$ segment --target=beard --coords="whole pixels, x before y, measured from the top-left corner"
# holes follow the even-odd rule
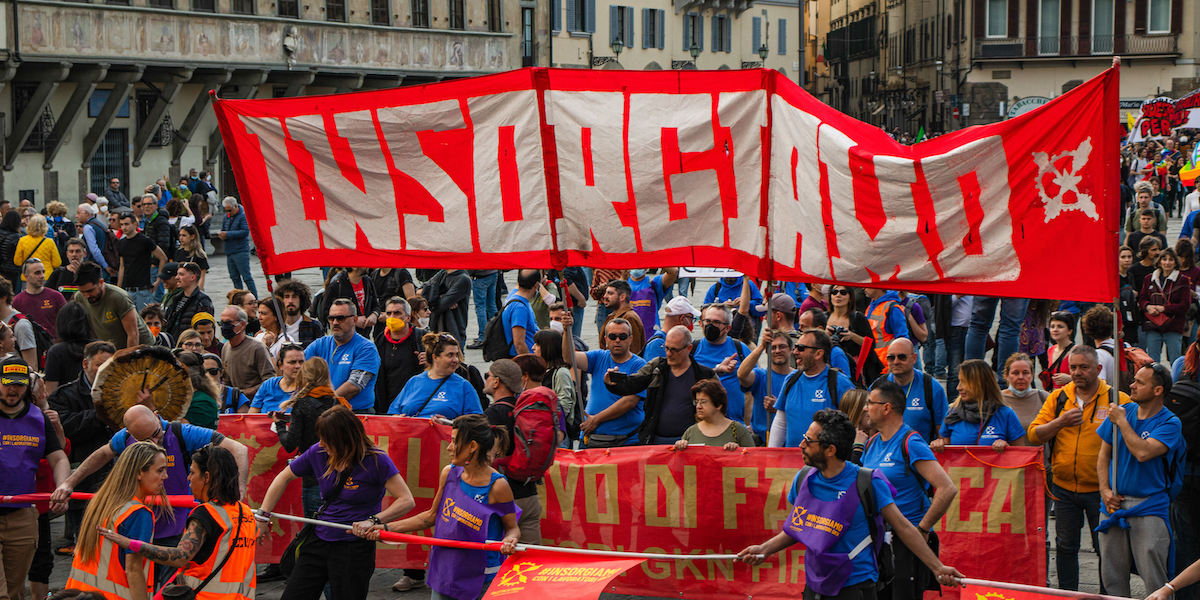
[[[300,312],[298,306],[288,305],[285,308],[285,313],[289,316],[296,316]]]

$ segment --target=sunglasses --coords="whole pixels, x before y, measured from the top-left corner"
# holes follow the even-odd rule
[[[793,350],[798,353],[803,351],[812,349],[816,349],[817,347],[797,343],[793,346]]]
[[[351,315],[329,315],[327,319],[331,322],[341,322],[347,319],[351,319],[354,317]]]
[[[805,433],[802,438],[801,445],[807,445],[820,444],[819,440],[810,437]]]
[[[888,354],[886,357],[889,362],[894,361],[905,361],[909,358],[909,354]]]
[[[665,345],[663,347],[666,352],[670,353],[683,352],[687,350],[687,346],[679,347],[673,347]]]
[[[835,289],[830,291],[830,295],[850,295],[850,291],[846,289]]]
[[[629,338],[631,334],[625,333],[610,333],[606,336],[608,340],[612,340],[614,341],[619,340],[623,341]]]

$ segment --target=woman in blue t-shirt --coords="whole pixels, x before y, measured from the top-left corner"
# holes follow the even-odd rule
[[[301,385],[298,379],[298,375],[305,360],[304,346],[294,342],[285,342],[281,346],[276,359],[276,370],[280,375],[270,378],[262,383],[250,403],[248,413],[270,413],[278,411],[291,412],[291,408],[282,406],[291,399]]]
[[[465,414],[477,414],[482,412],[479,397],[469,381],[455,372],[461,360],[459,344],[454,337],[447,333],[431,333],[424,334],[421,341],[430,360],[426,371],[409,379],[388,409],[388,414],[427,418],[438,416],[453,419]]]
[[[994,371],[988,363],[978,359],[963,361],[959,368],[958,399],[951,405],[939,432],[940,437],[929,444],[932,450],[939,451],[947,445],[991,445],[997,452],[1009,445],[1025,445],[1026,435],[1015,412],[1010,408],[1004,405]]]

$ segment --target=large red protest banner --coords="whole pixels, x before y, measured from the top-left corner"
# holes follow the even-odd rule
[[[879,130],[825,106],[775,71],[603,71],[534,68],[423,86],[339,95],[256,100],[217,100],[213,104],[263,266],[274,273],[321,265],[493,268],[545,267],[728,266],[760,278],[868,284],[942,292],[1111,301],[1115,295],[1115,248],[1118,219],[1118,72],[1111,68],[1036,110],[1000,123],[960,130],[914,146],[901,146]],[[1056,260],[1066,243],[1080,260],[1065,278]]]
[[[803,463],[800,450],[757,448],[729,452],[716,448],[690,448],[680,453],[661,446],[573,452],[560,451],[540,490],[543,507],[542,530],[545,544],[565,547],[678,554],[730,554],[775,535],[788,510],[786,494]],[[1045,583],[1044,495],[1040,448],[1009,448],[1000,455],[987,448],[953,447],[938,455],[960,492],[940,526],[942,560],[966,574],[1035,585]],[[608,591],[666,597],[727,598],[734,594],[773,599],[794,598],[803,585],[803,548],[794,546],[754,568],[729,561],[688,561],[648,560],[613,580]],[[368,435],[388,451],[417,500],[417,511],[430,505],[446,455],[449,428],[426,420],[387,416],[363,416]],[[251,506],[258,506],[273,476],[286,466],[288,455],[282,451],[265,415],[221,416],[220,432],[249,446],[252,471],[248,495]],[[380,545],[377,560],[379,568],[424,567],[428,547]],[[276,519],[271,538],[259,547],[259,561],[275,561],[300,526]],[[275,512],[300,514],[299,482],[290,487]]]

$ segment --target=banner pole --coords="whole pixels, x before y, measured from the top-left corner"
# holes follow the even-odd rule
[[[573,389],[573,393],[576,405],[582,401],[581,379],[579,370],[576,360],[572,327],[564,327],[567,338],[566,340],[569,345],[571,361],[570,366],[572,378],[574,382]],[[571,295],[569,287],[570,283],[564,276],[562,280],[564,284],[560,291],[564,292],[563,296],[564,306],[567,311],[573,315],[574,300]],[[578,449],[577,444],[578,440],[569,440],[572,449]],[[573,409],[572,416],[576,413]],[[574,317],[571,322],[574,323]]]
[[[1016,591],[1090,600],[1132,600],[1128,598],[1050,588],[1046,588],[1022,584],[977,579],[963,578],[956,581],[961,585],[971,585],[997,588]]]

